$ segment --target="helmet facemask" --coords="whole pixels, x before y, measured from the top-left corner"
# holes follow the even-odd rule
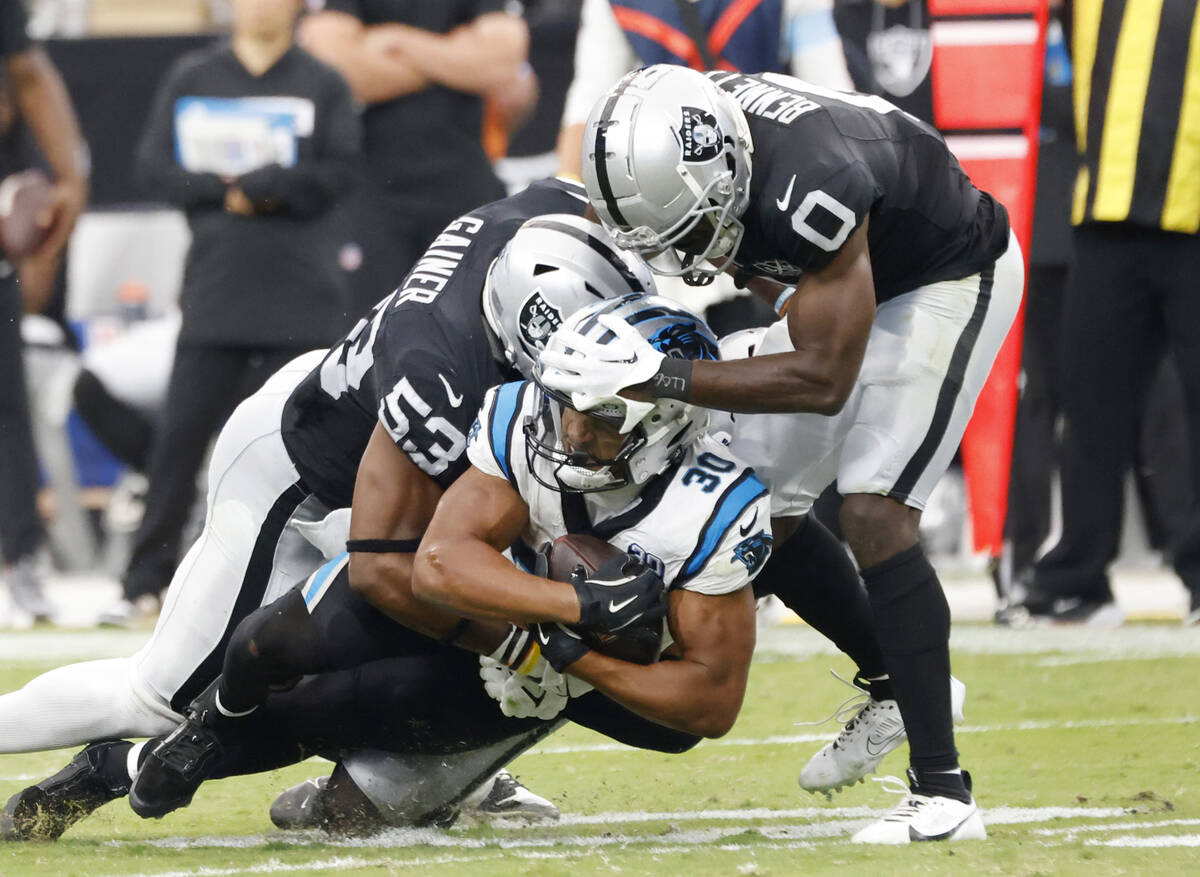
[[[635,423],[630,431],[622,433],[624,440],[616,454],[610,459],[599,458],[585,450],[570,450],[566,448],[563,420],[564,409],[571,407],[569,401],[539,384],[540,396],[536,414],[527,417],[523,426],[529,470],[538,482],[558,492],[593,493],[613,491],[632,485],[641,485],[671,465],[683,455],[689,442],[707,425],[707,412],[676,400],[660,399],[650,404],[650,412]],[[592,410],[578,412],[616,430],[620,430],[628,416],[619,404],[606,403]],[[549,461],[551,467],[549,476],[540,471],[539,461]]]

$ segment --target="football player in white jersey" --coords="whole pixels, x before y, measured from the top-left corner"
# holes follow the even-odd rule
[[[697,280],[726,270],[787,311],[771,354],[734,363],[670,362],[631,333],[604,358],[555,358],[558,391],[652,399],[664,396],[734,412],[846,412],[853,421],[837,456],[842,528],[863,574],[892,687],[909,732],[911,793],[891,815],[856,834],[856,843],[908,843],[912,839],[977,839],[987,835],[954,744],[949,687],[949,609],[936,572],[920,548],[918,525],[927,497],[955,453],[980,390],[1020,305],[1024,277],[1020,252],[1002,204],[972,184],[936,130],[877,97],[832,91],[778,74],[705,73],[657,64],[626,76],[595,105],[585,137],[583,168],[591,204],[618,242],[651,258],[655,270]]]
[[[705,433],[706,412],[673,399],[644,403],[602,396],[574,406],[534,382],[506,384],[490,391],[467,448],[472,467],[445,495],[422,542],[414,573],[414,590],[419,596],[473,616],[498,617],[532,624],[542,656],[558,671],[582,680],[638,714],[687,733],[715,738],[729,731],[741,707],[755,636],[754,600],[750,582],[771,553],[770,500],[764,484],[723,446]],[[544,580],[513,566],[500,553],[511,544],[518,559],[538,545],[568,533],[591,533],[640,558],[659,572],[669,589],[668,626],[673,660],[637,666],[591,650],[568,626],[582,620],[572,585]],[[563,323],[593,346],[614,338],[607,325],[620,321],[666,356],[699,360],[718,357],[716,341],[700,319],[659,297],[630,296],[587,307]],[[547,343],[552,350],[560,334]]]

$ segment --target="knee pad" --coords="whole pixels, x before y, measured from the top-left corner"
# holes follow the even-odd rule
[[[307,671],[314,637],[312,620],[299,591],[293,590],[272,603],[259,608],[245,618],[234,631],[228,646],[226,664],[239,669],[251,667],[275,684],[291,680]]]

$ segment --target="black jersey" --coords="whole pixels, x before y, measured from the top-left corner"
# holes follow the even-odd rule
[[[877,301],[883,301],[935,281],[962,278],[978,272],[996,260],[1008,246],[1007,210],[972,184],[936,130],[879,97],[824,89],[781,74],[747,75],[714,71],[708,75],[740,103],[746,114],[754,146],[749,206],[742,218],[746,231],[735,258],[741,271],[789,282],[826,266],[855,229],[869,216],[868,240]]]
[[[439,235],[392,294],[378,303],[297,387],[285,405],[282,419],[284,444],[308,488],[330,507],[350,506],[358,464],[377,420],[413,462],[445,489],[469,466],[465,453],[466,436],[489,388],[513,377],[494,352],[482,314],[481,298],[487,270],[526,219],[550,213],[583,214],[587,201],[581,185],[546,179],[513,196],[481,207],[455,220]]]

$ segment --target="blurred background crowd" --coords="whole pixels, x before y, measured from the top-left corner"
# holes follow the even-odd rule
[[[930,14],[923,0],[273,0],[33,0],[26,5],[28,40],[19,38],[21,0],[4,0],[5,87],[0,90],[0,160],[4,176],[41,167],[56,184],[54,232],[35,252],[5,261],[1,321],[21,328],[0,338],[0,533],[10,626],[65,618],[126,626],[154,617],[171,574],[203,516],[203,455],[227,414],[295,353],[332,343],[396,284],[449,219],[546,175],[578,173],[583,121],[595,99],[629,68],[659,62],[789,73],[819,85],[877,93],[923,119],[932,120]],[[1150,612],[1200,622],[1200,562],[1191,578],[1197,531],[1188,415],[1192,368],[1172,330],[1172,283],[1185,286],[1197,235],[1162,218],[1106,217],[1098,203],[1071,217],[1087,96],[1080,114],[1071,3],[1051,2],[1046,36],[1038,181],[1027,290],[1025,338],[1004,554],[996,559],[972,554],[962,469],[947,474],[924,516],[923,535],[938,567],[987,582],[988,616],[1003,624],[1120,624],[1132,606],[1115,598],[1108,566],[1159,576],[1170,597]],[[704,312],[719,334],[771,321],[772,309],[719,282],[701,290],[665,282],[663,291]],[[1113,296],[1079,308],[1077,245],[1087,247],[1086,284],[1096,287],[1094,252],[1111,252],[1160,272],[1161,295],[1145,277],[1124,276]],[[1200,118],[1189,57],[1174,78],[1190,82],[1156,98],[1154,77],[1171,80],[1160,62],[1142,99],[1148,119],[1170,118],[1164,138]],[[100,581],[96,612],[72,614],[54,584],[73,577]],[[1119,304],[1121,294],[1167,302],[1138,332]],[[1114,351],[1133,336],[1124,361],[1064,360],[1080,347]],[[45,104],[61,112],[48,127],[28,108]],[[1106,45],[1103,33],[1085,59],[1089,74]],[[1196,170],[1182,200],[1200,207]],[[817,510],[835,523],[833,491]],[[1097,322],[1119,326],[1117,340],[1095,330]],[[1146,124],[1141,149],[1154,152]],[[33,101],[27,88],[50,88]]]

